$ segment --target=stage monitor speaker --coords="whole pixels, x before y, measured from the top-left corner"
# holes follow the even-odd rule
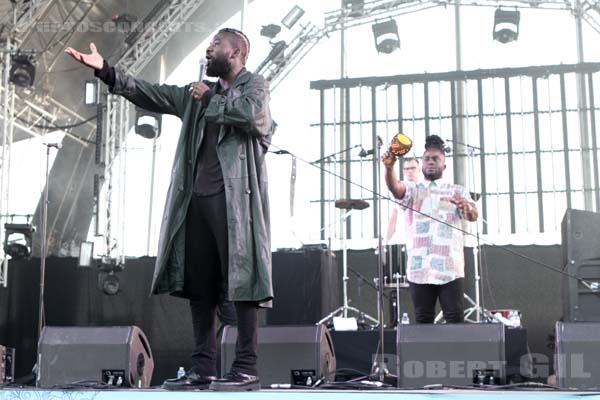
[[[499,384],[505,381],[505,338],[504,324],[429,324],[399,325],[397,333],[397,363],[398,386],[405,388],[420,388],[424,386],[438,384],[456,386],[466,386],[474,383]]]
[[[579,210],[567,209],[562,222],[562,249],[564,270],[570,275],[587,281],[590,285],[586,285],[574,278],[564,275],[562,281],[563,320],[570,322],[600,322],[600,246],[598,246],[598,238],[600,234],[600,213]]]
[[[589,389],[600,390],[600,322],[579,322],[575,323],[567,322],[556,322],[555,368],[558,385],[563,388],[576,389]]]
[[[124,386],[140,388],[146,388],[150,386],[154,363],[150,346],[146,337],[139,327],[133,326],[89,327],[47,327],[43,329],[38,346],[38,364],[37,386],[43,388],[53,388],[85,382],[91,384],[95,382],[118,386]]]
[[[260,327],[258,333],[258,372],[262,387],[268,388],[272,384],[289,384],[301,386],[310,386],[320,379],[326,382],[335,381],[336,360],[332,340],[328,329],[323,325],[311,326],[274,326]],[[227,373],[235,357],[235,344],[237,337],[237,331],[235,327],[226,326],[223,332],[221,347],[221,374]]]

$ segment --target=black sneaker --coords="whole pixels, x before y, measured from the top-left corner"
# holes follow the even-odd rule
[[[250,375],[235,371],[231,371],[224,375],[223,378],[214,380],[210,385],[210,390],[221,391],[254,391],[260,389],[260,382],[258,377],[254,375]]]
[[[190,390],[207,390],[212,382],[217,379],[215,376],[207,376],[199,375],[194,372],[190,372],[183,376],[184,377],[169,379],[165,380],[162,385],[162,389],[179,391]]]

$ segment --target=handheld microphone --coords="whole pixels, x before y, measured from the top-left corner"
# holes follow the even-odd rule
[[[57,149],[61,149],[62,147],[62,143],[45,143],[45,144],[48,148],[53,147]]]
[[[201,58],[199,61],[199,82],[201,82],[203,81],[205,77],[207,61],[206,58]]]

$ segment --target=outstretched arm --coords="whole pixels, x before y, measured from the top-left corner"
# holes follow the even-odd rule
[[[111,93],[121,95],[140,107],[154,112],[172,114],[181,117],[184,111],[186,92],[185,88],[169,85],[156,85],[133,77],[119,70],[109,66],[97,49],[94,43],[90,43],[90,54],[84,54],[70,47],[64,51],[78,62],[95,70],[95,75],[105,82],[110,88]]]

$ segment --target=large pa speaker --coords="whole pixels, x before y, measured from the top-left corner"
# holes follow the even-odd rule
[[[44,327],[38,345],[38,366],[37,387],[50,388],[71,385],[75,383],[89,383],[98,382],[116,386],[120,385],[139,388],[146,388],[150,386],[154,363],[150,346],[144,333],[137,326],[113,326],[109,327]]]
[[[563,388],[582,389],[600,389],[600,323],[596,322],[581,322],[577,323],[561,322],[556,323],[555,369],[557,376],[558,385]]]
[[[315,323],[340,305],[338,272],[335,254],[326,248],[321,248],[309,245],[298,250],[292,250],[278,251],[273,253],[272,281],[274,290],[277,294],[277,301],[266,313],[267,325],[311,325]]]
[[[561,227],[562,235],[563,268],[570,275],[588,281],[590,285],[586,285],[574,278],[564,275],[562,282],[563,320],[571,322],[592,321],[596,322],[600,321],[600,298],[598,290],[600,286],[600,246],[598,246],[598,237],[600,233],[600,213],[579,210],[567,209],[563,218]]]
[[[462,386],[474,384],[474,380],[483,383],[503,383],[505,379],[505,333],[503,324],[411,324],[398,326],[397,337],[397,366],[398,386],[406,388],[418,388],[428,385],[436,384]]]
[[[335,380],[336,360],[333,344],[329,331],[324,325],[311,326],[274,326],[260,327],[258,333],[258,371],[262,387],[268,387],[272,384],[288,384],[304,386],[310,386],[320,379],[326,382]],[[221,347],[221,371],[222,375],[228,371],[235,357],[235,344],[237,337],[237,327],[226,326],[223,332]]]

